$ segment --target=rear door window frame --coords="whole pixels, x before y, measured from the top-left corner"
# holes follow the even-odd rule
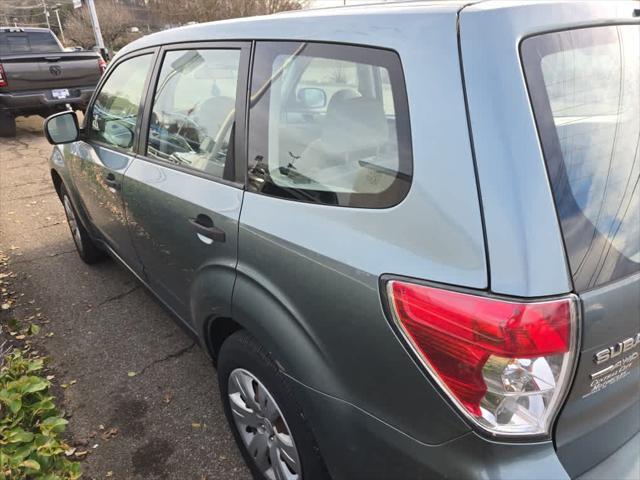
[[[204,41],[169,44],[159,47],[143,102],[144,108],[141,118],[141,126],[136,147],[137,157],[145,161],[228,185],[240,188],[244,188],[246,165],[247,97],[252,49],[252,42],[248,41]],[[233,161],[234,165],[234,179],[226,179],[212,175],[203,171],[170,163],[147,156],[146,152],[149,133],[149,126],[157,84],[166,52],[178,50],[197,50],[199,49],[217,49],[226,50],[235,49],[240,50],[240,61],[238,71],[238,81],[236,99],[236,107],[234,149]]]

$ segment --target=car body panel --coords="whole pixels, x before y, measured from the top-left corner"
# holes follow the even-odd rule
[[[526,297],[555,295],[572,291],[572,285],[545,165],[520,61],[519,46],[522,39],[532,34],[595,24],[636,21],[632,15],[637,4],[631,1],[591,2],[530,2],[490,1],[476,4],[464,9],[460,15],[460,32],[461,52],[469,109],[487,236],[487,247],[491,276],[491,290],[497,293]]]
[[[70,174],[73,179],[73,184],[83,211],[87,216],[95,234],[97,234],[127,263],[138,273],[142,273],[142,266],[134,249],[129,230],[121,194],[123,174],[130,167],[133,157],[129,154],[116,151],[99,145],[81,141],[71,145],[65,160]]]
[[[259,297],[274,303],[273,309],[284,312],[278,318],[278,331],[286,335],[286,321],[294,321],[295,342],[282,341],[262,329],[258,334],[272,352],[289,374],[314,388],[347,401],[357,401],[361,408],[428,444],[443,442],[469,429],[451,409],[425,377],[391,329],[380,302],[379,278],[384,273],[395,273],[482,289],[487,287],[483,232],[464,107],[464,98],[457,59],[456,12],[441,13],[437,8],[429,15],[414,19],[408,13],[416,10],[408,5],[396,18],[394,6],[383,15],[342,14],[335,17],[334,29],[313,36],[318,40],[330,40],[337,35],[352,43],[380,43],[397,51],[402,61],[408,97],[426,108],[410,108],[413,155],[413,182],[408,195],[396,206],[382,210],[307,204],[246,191],[242,210],[239,243],[238,274],[233,303],[234,316],[241,324],[258,325],[276,321],[252,299]],[[402,18],[403,29],[390,34],[367,38],[372,31],[387,32]],[[291,23],[290,36],[302,35],[303,24]],[[412,391],[410,398],[397,396],[399,391]],[[354,338],[362,338],[362,348],[352,344]],[[432,112],[448,112],[437,116]]]
[[[572,476],[578,475],[602,461],[640,431],[640,344],[623,352],[618,349],[618,342],[640,335],[640,273],[580,294],[583,311],[582,347],[581,356],[568,399],[556,425],[555,438],[559,456]],[[611,346],[620,354],[598,364],[595,360],[596,353]]]
[[[461,49],[486,227],[491,279],[491,290],[498,293],[528,297],[560,294],[574,290],[545,162],[520,56],[520,43],[525,37],[546,32],[609,24],[640,24],[633,11],[638,5],[634,2],[490,2],[470,6],[461,13]],[[559,457],[571,476],[575,476],[594,466],[619,448],[640,430],[639,368],[633,365],[616,370],[608,376],[597,379],[590,376],[616,361],[597,366],[593,361],[594,352],[640,333],[640,276],[632,275],[591,291],[579,292],[582,307],[580,320],[581,344],[577,371],[567,400],[556,425],[554,437]]]
[[[217,276],[215,272],[219,269],[233,271],[236,264],[238,222],[243,193],[241,189],[189,174],[161,165],[137,159],[127,172],[123,182],[123,195],[126,206],[126,213],[134,245],[153,289],[164,299],[179,316],[189,322],[191,317],[191,304],[196,302],[192,295],[195,279],[200,276],[210,278],[206,282],[211,296],[225,300],[209,313],[218,316],[229,316],[233,277]],[[206,244],[206,239],[201,239],[189,221],[199,215],[206,215],[212,219],[214,225],[225,232],[226,241]]]
[[[468,478],[518,480],[569,480],[568,476],[555,453],[552,442],[524,443],[510,443],[490,442],[471,431],[442,443],[429,445],[412,438],[405,433],[369,414],[357,406],[321,393],[292,379],[296,395],[303,400],[314,432],[319,438],[335,438],[340,440],[321,445],[323,455],[327,461],[333,480],[386,480],[390,479],[417,480],[436,478],[464,479]]]

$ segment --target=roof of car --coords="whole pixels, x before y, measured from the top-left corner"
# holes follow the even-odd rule
[[[299,10],[284,12],[268,15],[217,21],[180,27],[159,32],[138,39],[122,49],[119,54],[154,46],[181,42],[234,39],[276,39],[291,40],[296,39],[313,40],[330,39],[330,34],[327,30],[327,25],[357,29],[358,25],[375,20],[380,27],[399,28],[399,16],[415,15],[419,13],[435,13],[453,16],[463,7],[476,2],[459,0],[437,0],[435,1],[408,1]],[[304,23],[304,28],[299,27]]]

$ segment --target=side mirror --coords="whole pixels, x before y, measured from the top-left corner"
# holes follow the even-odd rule
[[[79,137],[80,131],[76,114],[72,111],[64,111],[50,116],[45,120],[43,128],[47,141],[53,145],[71,143],[77,141]]]
[[[297,98],[301,105],[307,108],[314,109],[325,107],[327,103],[327,96],[324,90],[319,88],[311,87],[306,88],[301,88],[297,93]]]
[[[112,121],[107,121],[104,128],[103,137],[109,141],[109,143],[121,148],[128,149],[133,145],[134,135],[133,129],[135,125],[128,125],[120,121]]]

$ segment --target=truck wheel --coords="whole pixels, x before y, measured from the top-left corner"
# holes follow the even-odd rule
[[[14,137],[16,134],[16,124],[15,117],[9,112],[0,112],[0,137]]]

